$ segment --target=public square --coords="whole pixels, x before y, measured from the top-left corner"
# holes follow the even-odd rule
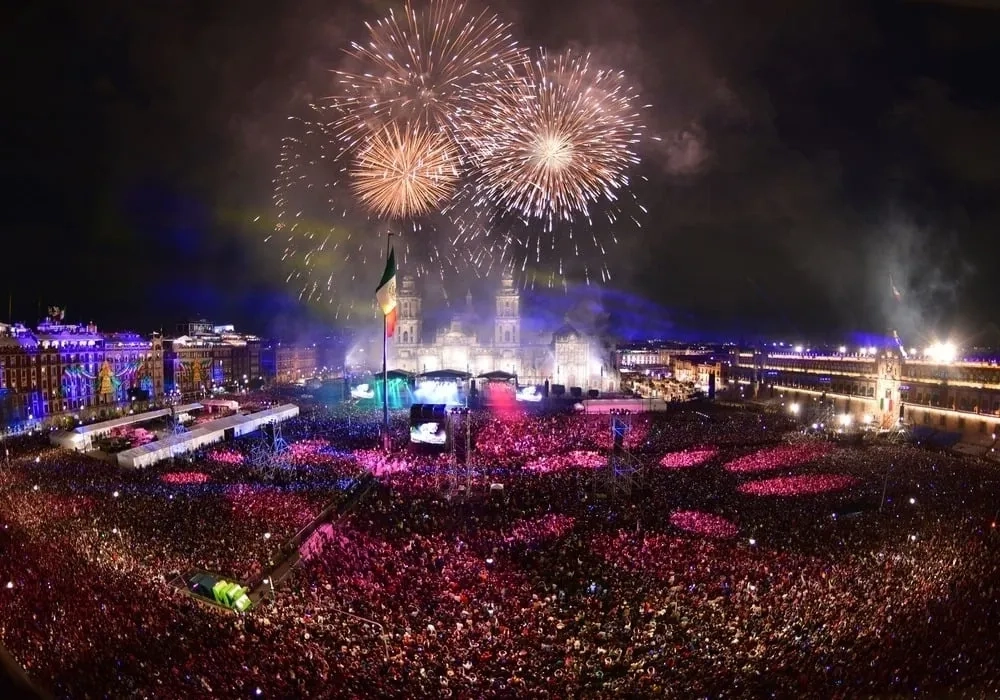
[[[289,447],[266,484],[248,459],[252,439],[212,448],[194,458],[132,472],[26,438],[11,442],[12,455],[1,471],[0,639],[36,682],[59,697],[464,697],[840,697],[962,694],[983,697],[997,692],[996,476],[986,464],[904,445],[846,446],[799,435],[781,415],[719,407],[634,416],[623,448],[643,469],[642,481],[630,494],[603,498],[591,486],[612,449],[608,415],[477,413],[471,431],[475,472],[471,493],[444,497],[447,453],[433,459],[407,446],[406,415],[394,416],[394,452],[387,458],[378,448],[378,414],[310,405],[283,428]],[[379,482],[349,513],[322,525],[300,546],[300,564],[249,612],[241,616],[193,601],[168,583],[178,573],[197,567],[257,583],[286,542],[367,469]]]

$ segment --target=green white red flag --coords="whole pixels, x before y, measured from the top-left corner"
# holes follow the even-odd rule
[[[396,266],[395,264],[394,249],[390,248],[384,273],[376,291],[377,302],[385,317],[386,337],[392,337],[396,326],[397,316]]]

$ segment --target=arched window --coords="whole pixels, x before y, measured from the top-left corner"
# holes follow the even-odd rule
[[[402,341],[404,344],[409,342],[409,332],[404,330],[402,334]]]
[[[504,342],[506,343],[510,343],[511,341],[511,334],[509,330],[508,330],[504,332]]]

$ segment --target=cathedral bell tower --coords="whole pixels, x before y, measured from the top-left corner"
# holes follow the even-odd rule
[[[397,296],[398,308],[399,308],[396,332],[394,336],[397,346],[414,346],[420,344],[422,332],[421,307],[421,298],[416,290],[414,279],[411,275],[403,276],[401,288]]]
[[[496,308],[494,344],[500,346],[518,346],[521,342],[520,313],[520,296],[519,291],[514,285],[514,279],[511,273],[505,272],[501,279],[501,287],[499,292],[496,296]]]

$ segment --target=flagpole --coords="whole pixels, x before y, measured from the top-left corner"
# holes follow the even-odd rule
[[[388,408],[387,356],[387,340],[388,336],[387,315],[383,313],[383,361],[382,365],[383,385],[383,446],[386,452],[389,452],[391,448],[391,440],[389,431]],[[391,241],[392,233],[390,230],[387,235],[386,255],[387,259],[391,248]]]

